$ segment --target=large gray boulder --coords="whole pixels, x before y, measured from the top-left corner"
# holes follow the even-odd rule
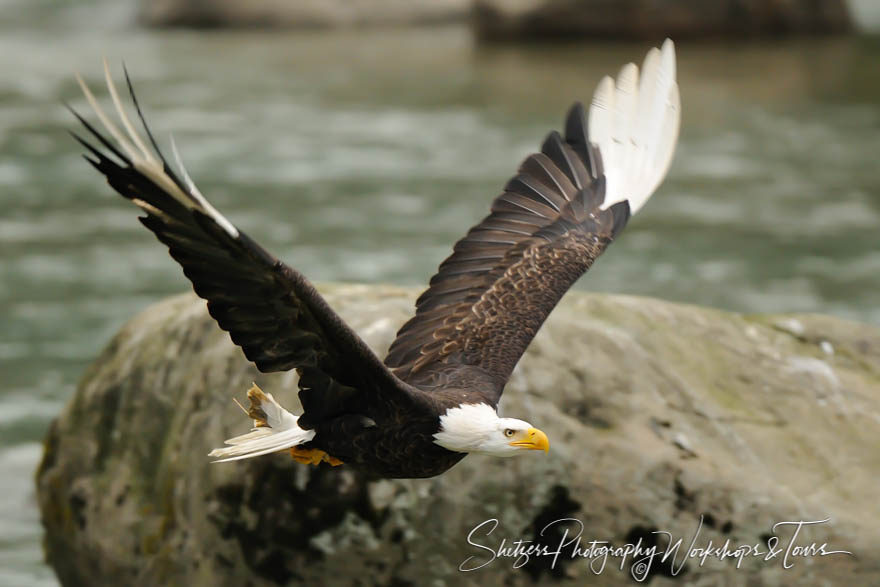
[[[724,36],[771,36],[844,32],[852,27],[846,0],[667,0],[660,2],[656,0],[475,0],[474,21],[478,33],[485,38],[505,38],[576,37],[589,39],[602,38],[644,38],[656,41],[668,37],[674,38]]]
[[[223,439],[246,430],[249,423],[230,398],[242,397],[253,379],[291,409],[296,407],[295,374],[260,375],[208,316],[203,302],[192,295],[177,296],[146,310],[125,326],[86,374],[75,396],[51,427],[37,480],[47,559],[65,585],[263,586],[302,583],[310,585],[532,585],[536,583],[629,585],[632,559],[608,558],[605,568],[566,549],[554,563],[552,556],[490,558],[503,540],[540,540],[552,551],[575,522],[550,524],[571,517],[583,524],[582,550],[590,540],[666,545],[662,530],[684,541],[673,561],[653,562],[652,585],[865,585],[878,583],[880,434],[880,329],[824,316],[748,316],[642,298],[571,293],[554,312],[515,371],[501,404],[505,414],[526,418],[551,436],[551,452],[507,460],[472,455],[441,477],[425,480],[371,481],[347,467],[306,467],[281,454],[231,464],[211,464],[206,454]],[[416,291],[391,287],[346,285],[321,288],[331,302],[377,351],[383,352],[411,310]],[[742,561],[692,558],[680,569],[688,546],[750,545],[766,551],[774,523],[829,520],[800,531],[795,544],[854,553],[789,557],[745,557]],[[792,538],[792,526],[777,528],[780,549]]]

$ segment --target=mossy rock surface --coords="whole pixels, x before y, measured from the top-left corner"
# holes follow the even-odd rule
[[[673,578],[669,564],[655,563],[652,584],[786,585],[875,584],[880,580],[880,510],[877,506],[880,452],[880,329],[820,315],[748,316],[642,298],[572,293],[565,297],[517,367],[501,402],[503,414],[527,420],[549,433],[552,451],[509,460],[471,455],[443,476],[427,480],[372,481],[346,467],[305,467],[280,454],[231,464],[211,464],[206,454],[224,439],[247,430],[248,423],[230,398],[242,396],[253,380],[294,411],[297,407],[295,373],[260,375],[208,316],[204,302],[191,295],[176,296],[147,309],[124,327],[86,374],[76,394],[51,428],[37,479],[47,558],[65,585],[114,585],[260,586],[293,584],[388,585],[531,585],[536,583],[630,585],[629,565],[614,559],[595,577],[588,561],[562,554],[551,569],[550,557],[536,557],[516,570],[514,558],[500,558],[473,572],[458,571],[464,561],[486,562],[487,551],[468,544],[468,532],[493,517],[500,523],[490,536],[475,534],[478,543],[496,549],[502,540],[534,540],[545,525],[563,517],[581,520],[584,540],[651,543],[656,529],[682,538],[686,548],[703,519],[697,544],[764,545],[776,521],[831,520],[800,532],[798,544],[818,543],[855,553],[797,560],[786,570],[779,559],[747,558],[737,570],[735,560],[691,562]],[[384,354],[399,326],[409,317],[417,290],[385,286],[331,285],[320,288],[328,300],[377,351]],[[562,534],[551,529],[542,540],[555,548]],[[779,537],[787,541],[791,530],[779,529]]]

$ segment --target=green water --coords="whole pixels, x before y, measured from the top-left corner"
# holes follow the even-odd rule
[[[154,301],[189,288],[175,264],[134,218],[134,209],[115,195],[84,162],[64,129],[74,127],[62,99],[84,109],[71,75],[77,69],[98,88],[101,56],[126,60],[156,134],[164,142],[173,130],[190,172],[201,188],[234,223],[313,279],[424,284],[455,239],[485,214],[490,201],[526,154],[535,149],[574,99],[587,100],[600,76],[645,53],[645,44],[479,47],[464,28],[319,33],[193,32],[146,31],[131,25],[132,6],[103,1],[78,3],[3,0],[0,24],[0,359],[0,585],[51,585],[56,581],[41,561],[41,532],[31,480],[46,427],[72,393],[84,369],[126,319]],[[646,295],[749,312],[814,311],[880,324],[880,43],[861,38],[751,44],[679,44],[679,74],[684,112],[681,144],[668,181],[578,288]]]

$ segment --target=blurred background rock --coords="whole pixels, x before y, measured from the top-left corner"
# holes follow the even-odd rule
[[[302,28],[399,25],[447,22],[471,22],[479,35],[484,38],[589,37],[624,38],[746,36],[841,33],[850,30],[853,24],[851,13],[860,22],[876,19],[879,8],[870,0],[675,0],[660,2],[653,0],[300,0],[293,2],[282,0],[141,0],[140,14],[144,23],[158,26],[225,27],[257,26]]]
[[[655,0],[475,0],[474,23],[478,32],[485,38],[557,37],[561,35],[574,37],[647,38],[663,35],[678,39],[719,36],[750,36],[841,33],[850,29],[851,23],[845,0],[676,0],[659,2]]]
[[[65,130],[75,126],[61,100],[85,107],[71,74],[79,70],[96,90],[101,85],[101,57],[108,56],[118,76],[125,59],[157,137],[164,145],[171,130],[199,187],[238,225],[313,279],[422,286],[464,230],[484,215],[492,197],[575,99],[588,100],[600,77],[641,56],[664,37],[560,39],[555,43],[480,43],[470,23],[470,6],[455,8],[455,20],[435,12],[420,26],[199,29],[143,26],[145,5],[133,0],[0,0],[0,253],[0,571],[0,585],[54,585],[58,581],[44,563],[33,479],[50,423],[74,395],[78,382],[121,326],[151,303],[189,289],[177,266],[86,163]],[[880,9],[874,0],[848,3],[855,28],[844,35],[690,39],[678,42],[683,119],[681,143],[668,179],[658,194],[576,289],[610,293],[636,294],[742,312],[814,312],[880,325],[880,176],[876,165],[880,124],[880,43],[874,35]]]
[[[311,28],[432,24],[464,21],[470,12],[472,0],[251,0],[245,2],[234,0],[140,0],[140,17],[145,24],[157,26],[228,27],[276,27]]]

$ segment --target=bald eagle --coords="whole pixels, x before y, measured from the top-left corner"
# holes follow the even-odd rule
[[[528,156],[492,203],[490,213],[459,241],[416,302],[415,315],[400,329],[383,362],[333,310],[303,275],[274,257],[215,209],[192,182],[171,140],[175,166],[168,164],[145,121],[126,70],[125,77],[131,102],[147,136],[146,141],[131,122],[105,62],[106,84],[119,120],[108,117],[80,76],[76,78],[106,135],[71,108],[94,142],[73,134],[88,152],[85,156],[117,192],[145,212],[138,219],[166,245],[214,319],[262,373],[297,369],[302,413],[295,416],[255,385],[248,392],[253,429],[209,453],[223,462],[288,450],[299,463],[348,464],[377,476],[392,478],[423,478],[442,474],[470,452],[505,457],[550,449],[547,435],[526,421],[498,416],[497,405],[513,368],[556,303],[615,238],[661,183],[670,165],[679,133],[680,105],[673,42],[649,50],[641,70],[631,63],[623,67],[616,79],[606,76],[599,84],[588,110],[576,102],[567,114],[563,133],[549,132],[538,153]]]

